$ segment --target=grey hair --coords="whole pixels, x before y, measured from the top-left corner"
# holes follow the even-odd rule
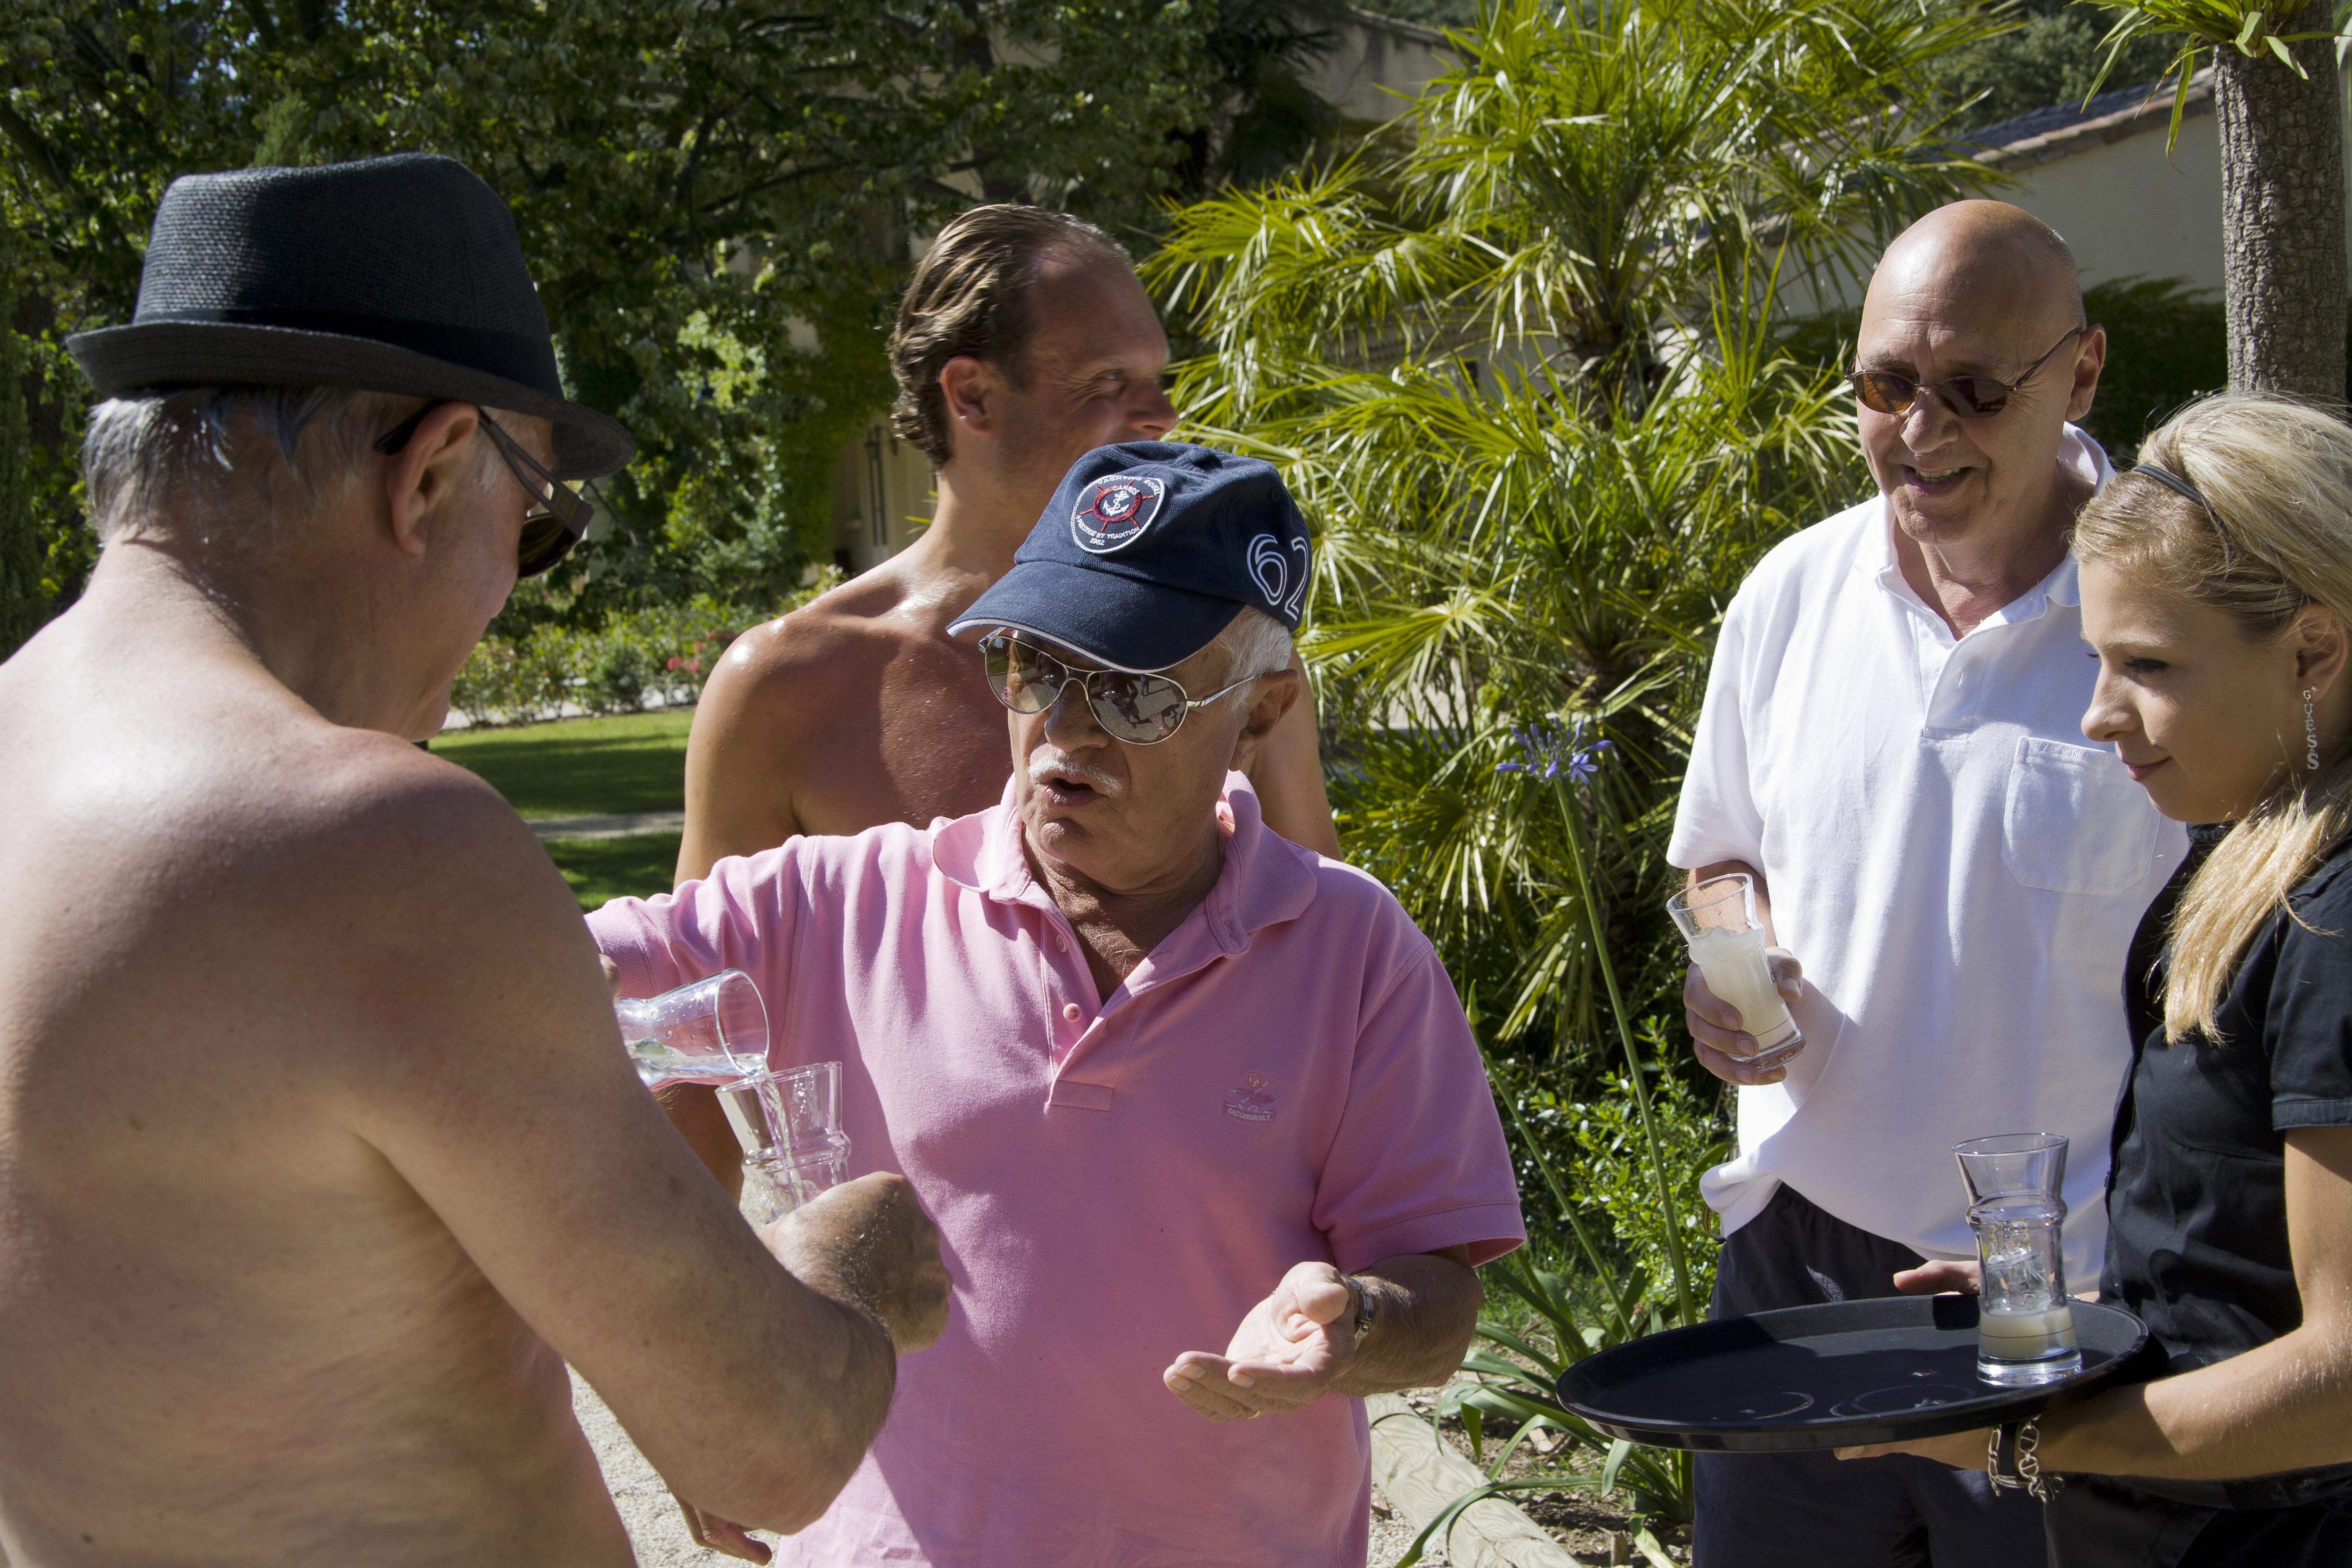
[[[81,459],[91,523],[101,543],[135,536],[155,522],[173,518],[194,524],[199,535],[263,542],[286,522],[305,521],[361,468],[373,442],[420,406],[417,397],[339,388],[263,386],[210,386],[135,393],[105,401],[91,412]],[[301,499],[299,516],[286,517],[274,482],[281,472],[291,478]],[[476,482],[489,483],[499,461],[492,444],[484,442],[476,462]]]
[[[1226,651],[1223,679],[1228,684],[1273,673],[1288,668],[1295,647],[1290,631],[1279,621],[1255,606],[1244,606],[1218,635],[1212,644]]]

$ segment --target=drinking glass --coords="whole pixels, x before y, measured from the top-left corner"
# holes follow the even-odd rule
[[[2068,1140],[2061,1134],[1998,1135],[1962,1142],[1954,1151],[1970,1197],[1969,1218],[1977,1241],[1980,1265],[1979,1377],[2004,1386],[2049,1382],[2079,1370],[2082,1363],[2063,1276],[2062,1234],[2066,1207],[2062,1196]]]
[[[757,1223],[768,1223],[844,1181],[851,1143],[839,1129],[839,1063],[827,1061],[780,1071],[760,1070],[719,1089],[720,1103],[744,1152],[745,1213]]]
[[[617,1000],[614,1006],[625,1045],[642,1079],[649,1086],[677,1082],[717,1084],[731,1081],[764,1068],[769,1042],[768,1016],[755,984],[741,971],[730,969],[651,998]]]
[[[1742,1029],[1758,1041],[1758,1052],[1744,1059],[1759,1068],[1783,1063],[1803,1048],[1804,1039],[1775,983],[1765,952],[1765,932],[1757,917],[1753,879],[1746,873],[1733,873],[1700,882],[1670,897],[1667,910],[1687,942],[1691,960],[1699,966],[1709,991],[1738,1010]]]

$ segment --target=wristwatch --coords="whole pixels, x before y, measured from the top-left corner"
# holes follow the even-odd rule
[[[1348,1284],[1354,1300],[1353,1333],[1359,1343],[1369,1334],[1377,1319],[1377,1306],[1375,1299],[1361,1278],[1353,1274],[1343,1274],[1342,1279]]]

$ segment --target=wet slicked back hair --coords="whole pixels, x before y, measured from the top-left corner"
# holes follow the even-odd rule
[[[1018,204],[992,204],[968,210],[944,226],[914,270],[887,347],[897,391],[892,415],[892,429],[940,464],[950,456],[951,418],[938,377],[949,360],[968,355],[997,366],[1019,385],[1026,383],[1025,353],[1034,328],[1030,286],[1048,256],[1097,257],[1130,264],[1126,248],[1096,226],[1065,213]]]

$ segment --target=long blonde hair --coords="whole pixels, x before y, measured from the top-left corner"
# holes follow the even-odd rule
[[[2352,426],[2318,406],[2279,395],[2229,394],[2200,400],[2177,414],[2145,441],[2139,457],[2194,488],[2205,506],[2157,479],[2126,470],[2084,509],[2073,536],[2077,560],[2105,563],[2135,582],[2230,615],[2251,640],[2279,637],[2307,605],[2322,605],[2352,624]],[[2220,1043],[2215,1011],[2247,946],[2352,828],[2352,747],[2308,771],[2299,747],[2263,797],[2217,845],[2185,890],[2173,918],[2164,1002],[2166,1037],[2173,1042],[2197,1031]]]

